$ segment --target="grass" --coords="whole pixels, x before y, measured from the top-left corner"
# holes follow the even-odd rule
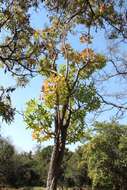
[[[1,188],[0,186],[0,190],[46,190],[46,188],[40,187],[28,187],[16,188],[17,189],[13,188],[7,188],[9,187],[4,188]],[[91,190],[91,188],[82,188],[85,190]],[[72,190],[72,188],[68,188],[68,190]],[[65,187],[64,190],[66,190]]]
[[[24,187],[16,189],[15,188],[11,188],[5,187],[7,188],[0,188],[0,190],[44,190],[44,188],[40,187]]]

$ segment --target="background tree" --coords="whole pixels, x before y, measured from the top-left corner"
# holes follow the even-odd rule
[[[48,171],[49,164],[51,156],[52,148],[52,146],[48,146],[42,149],[42,148],[37,149],[37,150],[35,154],[34,158],[37,162],[37,167],[36,167],[40,177],[40,182],[41,180],[42,185],[46,187],[46,183]]]
[[[126,179],[127,179],[126,173],[127,167],[127,156],[126,143],[127,135],[126,130],[127,132],[127,127],[125,126],[120,125],[116,123],[97,123],[94,128],[93,127],[94,132],[90,141],[85,145],[84,146],[84,157],[86,158],[88,166],[88,174],[92,181],[92,188],[95,189],[112,189],[117,190],[117,189],[121,190],[127,188],[127,183]]]
[[[42,185],[41,177],[40,176],[40,172],[38,169],[40,162],[35,158],[36,156],[31,153],[17,153],[14,146],[12,144],[10,141],[1,137],[0,138],[0,187],[4,187],[9,186],[14,187],[33,186],[38,186]]]
[[[82,147],[78,147],[77,151],[76,149],[75,151],[70,158],[66,163],[65,178],[65,186],[70,187],[77,187],[77,188],[90,186],[91,185],[91,181],[89,177],[88,176],[87,165],[86,158],[84,156],[84,146],[80,146]]]
[[[0,138],[0,186],[7,185],[5,184],[10,184],[10,185],[14,183],[14,177],[13,179],[14,174],[13,165],[14,167],[13,157],[15,153],[14,146],[12,145],[11,144],[8,140],[4,139],[1,136]]]
[[[15,164],[13,169],[15,173],[15,183],[12,185],[17,187],[30,186],[38,186],[42,185],[40,178],[40,174],[38,170],[38,161],[35,159],[33,154],[31,153],[33,152],[28,152],[30,153],[17,153],[14,158],[14,162]]]
[[[65,153],[63,161],[61,166],[59,170],[58,183],[59,187],[67,187],[79,188],[84,187],[100,190],[110,189],[117,190],[122,190],[127,188],[127,178],[126,173],[127,167],[127,141],[126,126],[122,125],[113,122],[111,123],[97,123],[92,129],[88,139],[84,145],[80,147],[74,152],[72,152],[65,148]],[[1,137],[0,140],[0,187],[5,186],[20,187],[24,186],[28,187],[39,186],[46,186],[46,180],[48,172],[48,168],[51,155],[53,147],[49,146],[44,148],[38,148],[34,154],[31,152],[27,153],[23,152],[19,153],[16,152],[14,146],[7,140]]]

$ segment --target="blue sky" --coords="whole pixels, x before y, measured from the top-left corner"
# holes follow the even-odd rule
[[[8,126],[8,125],[2,122],[1,123],[1,135],[5,137],[8,137],[12,143],[16,146],[17,150],[24,151],[34,150],[34,149],[37,145],[35,141],[33,141],[31,136],[31,132],[28,128],[27,130],[25,124],[23,121],[23,119],[21,115],[17,114],[15,118],[15,120],[12,124]],[[33,78],[27,86],[26,88],[17,88],[15,92],[12,95],[12,100],[13,104],[17,109],[18,110],[23,111],[25,107],[25,103],[32,98],[39,98],[41,92],[40,91],[42,84],[43,81],[41,77],[35,77],[37,78]],[[40,8],[40,10],[35,14],[32,10],[33,13],[31,18],[31,22],[32,26],[38,29],[43,27],[44,25],[47,21],[47,14],[45,10]],[[96,36],[95,40],[93,42],[92,47],[97,51],[101,53],[105,52],[105,46],[106,42],[104,38],[104,33],[100,31],[100,32],[95,34]],[[6,86],[10,86],[14,84],[15,84],[15,82],[13,78],[8,74],[5,75],[2,70],[0,73],[0,85]],[[77,49],[82,49],[83,45],[78,46],[80,45],[77,43],[78,37],[76,36],[72,37],[74,38],[70,38],[70,40],[73,46]],[[110,119],[111,115],[107,113],[104,114],[104,115],[100,117],[100,120],[103,120]],[[119,86],[115,87],[113,86],[115,82],[115,80],[112,84],[112,88],[113,88],[118,91]],[[43,142],[42,146],[46,146],[48,144]],[[71,146],[71,150],[72,149],[76,146]],[[122,121],[126,122],[126,119]],[[110,91],[109,87],[107,89]]]

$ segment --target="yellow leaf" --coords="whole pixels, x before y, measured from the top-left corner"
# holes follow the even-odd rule
[[[39,37],[39,33],[40,32],[36,31],[34,33],[34,38],[37,40]]]

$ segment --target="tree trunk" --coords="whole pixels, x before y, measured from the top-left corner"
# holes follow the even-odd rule
[[[63,159],[65,147],[66,138],[67,132],[67,128],[62,127],[64,128],[61,130],[61,134],[59,135],[58,136],[55,140],[55,141],[52,154],[51,158],[50,163],[48,174],[47,183],[47,190],[56,190],[57,188],[57,183],[59,174],[59,170]]]

